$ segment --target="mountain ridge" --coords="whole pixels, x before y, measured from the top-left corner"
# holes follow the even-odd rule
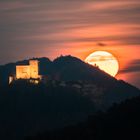
[[[73,65],[76,67],[78,65],[81,72],[82,70],[83,72],[85,68],[86,69],[85,71],[89,71],[86,73],[89,73],[90,76],[86,79],[89,80],[91,76],[91,75],[94,72],[102,77],[102,78],[105,77],[108,79],[113,79],[115,78],[111,77],[106,73],[102,71],[96,67],[93,66],[86,63],[79,59],[75,57],[73,57],[69,55],[70,56],[62,56],[58,57],[52,61],[48,58],[47,57],[35,58],[31,58],[31,59],[39,61],[39,65],[40,71],[39,73],[42,75],[49,75],[49,74],[54,76],[56,74],[53,73],[58,73],[58,71],[63,71],[61,70],[65,68],[63,67],[67,67],[67,71],[68,69],[72,69]],[[14,63],[10,63],[0,66],[0,73],[2,73],[2,71],[6,71],[5,72],[4,76],[5,75],[15,74],[15,69],[16,65],[28,64],[28,62],[30,59],[26,59],[28,60],[18,61]],[[63,79],[66,80],[70,80],[68,79]],[[82,78],[82,74],[81,77],[79,78]],[[67,78],[72,78],[70,77],[69,77]],[[74,80],[79,80],[77,79],[76,79]],[[82,69],[80,69],[81,68],[82,66]],[[54,78],[56,77],[52,77]],[[84,75],[84,72],[83,73]]]
[[[1,83],[4,82],[4,83],[7,82],[9,75],[11,75],[15,74],[16,68],[15,70],[16,65],[19,65],[28,64],[31,59],[40,61],[39,62],[39,74],[42,75],[51,75],[52,78],[56,80],[68,81],[77,80],[93,81],[91,82],[95,81],[95,84],[99,83],[106,84],[108,81],[110,85],[119,81],[121,81],[125,82],[125,83],[130,85],[130,84],[122,80],[118,80],[101,70],[97,67],[91,65],[87,63],[86,63],[78,58],[74,57],[70,55],[66,55],[68,56],[62,56],[58,57],[52,61],[48,58],[47,57],[33,58],[18,61],[14,63],[9,63],[4,65],[0,65],[0,79]],[[138,88],[132,85],[130,86],[132,86],[138,89]],[[76,73],[75,75],[73,74]]]

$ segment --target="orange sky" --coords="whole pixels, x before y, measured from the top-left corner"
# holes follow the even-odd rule
[[[118,74],[117,78],[121,78],[131,83],[140,87],[140,79],[137,77],[140,77],[140,8],[140,0],[119,0],[115,1],[111,0],[54,0],[12,0],[0,0],[0,64],[4,64],[10,62],[16,62],[14,61],[35,57],[49,57],[51,60],[61,55],[73,55],[83,60],[91,53],[97,50],[104,50],[108,51],[112,53],[118,58],[120,66],[120,74]]]

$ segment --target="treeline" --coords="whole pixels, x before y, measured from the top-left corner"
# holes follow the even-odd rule
[[[94,104],[89,98],[81,96],[80,92],[72,88],[66,87],[54,86],[50,83],[46,84],[46,85],[41,83],[37,85],[35,85],[23,80],[19,80],[10,85],[1,86],[0,89],[0,140],[20,140],[24,138],[24,136],[35,135],[39,132],[43,132],[47,129],[49,130],[58,128],[62,128],[68,125],[71,125],[87,119],[88,115],[94,113]]]
[[[77,125],[70,126],[60,130],[50,131],[46,131],[48,132],[41,133],[34,137],[28,137],[27,140],[78,140],[95,140],[112,139],[110,140],[117,139],[140,139],[140,133],[139,135],[140,125],[140,96],[139,96],[121,103],[120,105],[115,104],[106,112],[99,112],[95,115],[89,117],[87,121],[83,123],[80,123]]]
[[[92,139],[99,140],[105,138],[111,138],[113,139],[115,135],[119,137],[120,135],[127,136],[134,135],[139,130],[140,120],[139,122],[140,114],[140,98],[139,96],[130,100],[127,100],[119,105],[115,104],[108,111],[104,112],[100,112],[96,113],[97,109],[92,97],[82,93],[82,90],[77,90],[76,88],[68,86],[59,86],[59,84],[54,84],[53,81],[49,82],[45,84],[41,83],[37,85],[32,84],[25,80],[19,80],[9,85],[0,86],[0,139],[5,140],[23,140],[24,138],[30,140],[55,140],[60,139],[64,140],[79,139],[89,140]],[[112,103],[118,100],[117,94],[119,95],[119,99],[128,94],[125,89],[120,91],[119,85],[107,91],[102,95],[101,93],[101,99],[103,95],[103,105],[107,105],[109,98]],[[130,93],[135,95],[135,90],[130,91]],[[98,94],[98,91],[95,92]]]

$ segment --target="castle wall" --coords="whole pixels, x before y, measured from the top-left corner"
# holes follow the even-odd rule
[[[29,63],[29,65],[22,65],[16,66],[16,76],[9,76],[9,84],[13,83],[11,82],[17,79],[30,79],[31,84],[32,83],[35,83],[36,84],[40,82],[38,81],[42,79],[42,76],[39,75],[39,70],[38,61],[36,60],[30,60]]]
[[[30,66],[26,66],[22,65],[24,66],[16,66],[16,78],[19,79],[29,79],[30,77]]]

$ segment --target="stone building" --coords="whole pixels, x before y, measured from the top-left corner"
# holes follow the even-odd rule
[[[41,76],[39,74],[39,64],[38,60],[29,60],[29,65],[17,65],[16,68],[16,75],[14,76],[10,76],[9,79],[9,84],[14,80],[23,79],[27,79],[31,81],[29,82],[37,83],[41,80]]]

